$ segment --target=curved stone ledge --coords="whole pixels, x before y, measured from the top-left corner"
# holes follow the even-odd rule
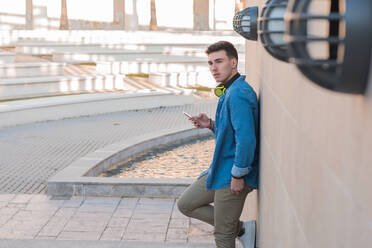
[[[166,145],[176,141],[187,140],[192,138],[209,136],[212,133],[207,129],[198,129],[176,128],[171,130],[155,131],[152,133],[134,137],[123,142],[113,144],[88,154],[84,157],[80,158],[48,180],[47,187],[47,194],[57,196],[105,196],[126,197],[130,196],[135,197],[143,196],[150,197],[177,197],[196,179],[178,178],[171,179],[155,178],[112,178],[96,177],[100,173],[127,158],[161,145]]]

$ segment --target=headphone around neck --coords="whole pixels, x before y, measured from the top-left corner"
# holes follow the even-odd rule
[[[222,84],[219,84],[214,90],[214,92],[217,97],[221,97],[225,92],[226,91],[226,87]]]
[[[217,97],[221,97],[225,92],[227,88],[231,86],[232,83],[240,77],[240,74],[238,73],[236,73],[228,82],[219,84],[219,86],[218,84],[214,90],[214,92]]]

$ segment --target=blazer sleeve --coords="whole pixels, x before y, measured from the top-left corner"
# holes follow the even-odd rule
[[[236,144],[234,163],[231,172],[232,176],[240,177],[244,176],[248,174],[252,168],[252,163],[254,159],[256,144],[255,126],[254,109],[258,107],[256,94],[253,92],[247,92],[240,89],[236,89],[229,99],[228,104],[230,118],[234,133],[234,136]]]

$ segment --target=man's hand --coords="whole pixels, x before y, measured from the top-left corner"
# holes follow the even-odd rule
[[[197,116],[193,116],[190,118],[188,119],[192,121],[194,126],[198,128],[209,128],[210,126],[210,120],[208,116],[206,114],[202,113]]]
[[[232,178],[231,183],[231,191],[234,195],[238,195],[244,190],[245,182],[244,184],[244,179],[242,178],[240,179]]]

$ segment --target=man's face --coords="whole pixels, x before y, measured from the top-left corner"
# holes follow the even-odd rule
[[[208,55],[208,62],[210,71],[215,80],[220,83],[224,83],[228,81],[237,71],[236,66],[237,68],[237,60],[234,58],[230,59],[227,55],[225,50],[221,50],[219,51],[213,52]]]

